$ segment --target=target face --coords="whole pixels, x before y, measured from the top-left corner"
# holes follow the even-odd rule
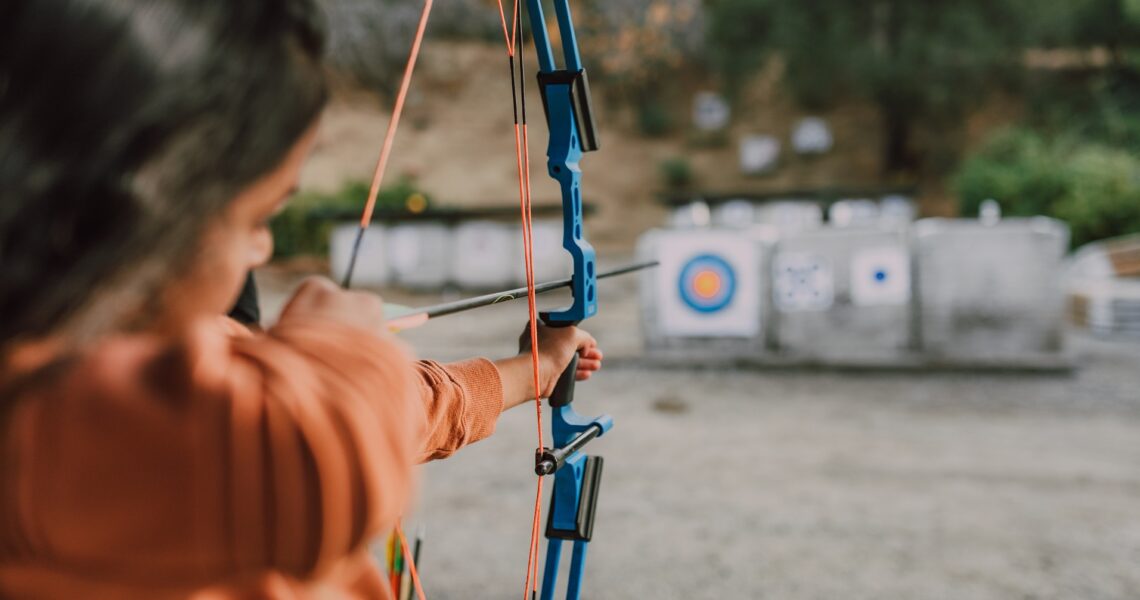
[[[860,306],[891,305],[903,305],[910,301],[910,274],[909,257],[904,247],[881,247],[862,250],[854,254],[851,265],[851,297],[854,304]]]
[[[742,230],[653,230],[642,236],[637,256],[659,261],[660,266],[643,277],[642,301],[646,303],[646,314],[652,316],[646,327],[649,336],[659,338],[718,338],[749,339],[760,334],[764,287],[761,269],[763,252],[761,244],[750,234]]]
[[[775,300],[782,311],[813,311],[826,310],[832,306],[834,298],[834,282],[832,265],[825,256],[797,252],[786,252],[777,256],[774,265],[774,286]]]
[[[725,260],[712,254],[704,254],[691,259],[683,267],[678,280],[681,299],[690,308],[702,313],[715,313],[727,307],[732,302],[736,287],[736,279],[732,266]]]

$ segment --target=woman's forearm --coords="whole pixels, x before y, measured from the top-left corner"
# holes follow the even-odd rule
[[[504,397],[503,406],[504,411],[524,403],[534,398],[533,368],[531,355],[527,353],[512,357],[495,361],[493,362],[500,372]]]

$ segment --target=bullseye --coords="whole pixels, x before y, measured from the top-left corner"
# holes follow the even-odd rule
[[[734,270],[728,262],[719,256],[708,254],[703,254],[690,259],[682,269],[678,281],[678,291],[683,302],[692,309],[702,313],[713,313],[722,310],[732,302],[735,293],[736,281]]]
[[[712,271],[702,271],[695,276],[693,284],[694,290],[698,295],[704,298],[712,298],[719,292],[722,286],[719,274]]]

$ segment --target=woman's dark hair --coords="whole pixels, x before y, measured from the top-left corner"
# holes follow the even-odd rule
[[[322,67],[323,23],[312,0],[5,0],[0,6],[0,348],[13,341],[43,336],[78,319],[88,323],[128,306],[144,306],[169,274],[184,268],[196,250],[204,228],[243,188],[275,168],[316,117],[325,102],[326,90]]]

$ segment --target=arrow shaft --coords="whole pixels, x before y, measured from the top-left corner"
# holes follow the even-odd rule
[[[418,317],[421,321],[452,314],[526,297],[528,292],[527,287],[522,287],[460,300],[452,302],[443,303],[420,308],[410,317]],[[649,261],[624,266],[597,274],[597,279],[603,279],[623,275],[658,266],[658,261]],[[572,277],[535,284],[535,294],[541,294],[572,286]]]

